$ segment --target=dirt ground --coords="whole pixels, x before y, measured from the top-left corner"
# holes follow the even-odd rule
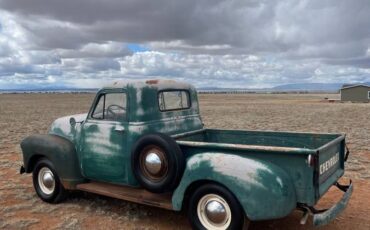
[[[19,143],[26,136],[36,133],[45,133],[53,120],[61,116],[86,112],[91,104],[94,94],[36,94],[26,95],[0,95],[0,229],[190,229],[185,213],[168,211],[87,193],[75,192],[63,203],[56,205],[52,205],[42,202],[36,195],[33,189],[31,175],[19,175],[19,168],[22,163]],[[281,130],[320,132],[335,132],[346,133],[348,142],[351,152],[344,181],[352,177],[354,184],[354,192],[348,207],[335,221],[319,229],[341,230],[370,229],[370,114],[370,104],[357,103],[329,103],[324,101],[324,97],[337,98],[339,95],[281,95],[260,94],[256,95],[200,95],[200,105],[205,125],[210,128],[237,129]],[[295,212],[283,219],[270,221],[255,222],[250,225],[250,230],[265,229],[314,229],[310,221],[302,227],[299,223],[301,212]],[[332,188],[319,204],[320,207],[329,207],[341,197],[342,193]]]

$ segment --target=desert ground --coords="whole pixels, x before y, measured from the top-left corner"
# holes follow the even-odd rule
[[[61,116],[87,112],[93,99],[94,94],[1,94],[0,100],[0,229],[191,229],[184,212],[173,212],[92,194],[80,192],[73,192],[65,202],[57,205],[52,205],[42,202],[36,195],[33,188],[31,175],[19,175],[19,168],[22,164],[19,143],[25,137],[31,134],[47,132],[48,127],[53,120]],[[347,140],[351,153],[343,181],[347,182],[350,177],[354,181],[354,192],[351,200],[346,210],[334,221],[318,229],[339,229],[346,230],[363,229],[370,230],[370,104],[358,103],[329,103],[324,100],[325,97],[338,99],[339,95],[310,94],[245,94],[243,95],[200,95],[200,107],[205,125],[210,128],[264,130],[324,132],[338,132],[347,134]],[[301,212],[294,212],[287,217],[279,220],[253,222],[250,226],[250,230],[265,229],[314,229],[310,220],[304,227],[298,223],[301,217]],[[339,199],[342,193],[332,188],[320,203],[318,207],[329,207]]]

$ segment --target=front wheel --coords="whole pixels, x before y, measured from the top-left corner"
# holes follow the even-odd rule
[[[188,211],[188,217],[193,229],[210,229],[217,230],[242,229],[244,225],[244,211],[233,194],[223,187],[215,184],[206,184],[197,189],[190,197]]]
[[[44,201],[50,203],[58,203],[65,199],[67,195],[67,192],[62,185],[58,176],[51,161],[45,158],[41,158],[36,164],[33,171],[33,184],[36,192],[39,197]]]

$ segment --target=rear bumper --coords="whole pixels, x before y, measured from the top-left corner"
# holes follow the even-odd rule
[[[345,192],[340,201],[338,202],[330,208],[322,212],[313,215],[313,223],[315,226],[319,226],[328,224],[328,223],[336,218],[346,207],[349,201],[353,191],[353,185],[351,180],[350,184],[345,186],[338,183],[335,183],[337,187],[344,192]]]
[[[353,191],[353,185],[351,180],[349,184],[350,185],[342,185],[337,182],[336,181],[335,186],[345,193],[344,194],[340,200],[334,205],[331,208],[323,210],[318,210],[313,207],[311,207],[304,205],[300,205],[299,209],[300,209],[305,212],[304,213],[303,218],[302,216],[301,224],[305,224],[307,220],[309,215],[313,215],[313,222],[314,226],[320,226],[325,225],[329,223],[337,217],[346,207],[349,201]]]

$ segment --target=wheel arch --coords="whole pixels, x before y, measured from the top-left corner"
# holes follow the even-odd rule
[[[241,205],[238,199],[231,190],[226,187],[225,185],[218,181],[213,180],[201,179],[199,180],[194,181],[190,184],[189,184],[184,193],[184,197],[182,202],[182,206],[181,207],[186,210],[188,205],[188,202],[191,196],[196,190],[202,186],[207,185],[217,185],[222,187],[227,190],[232,194],[233,194],[236,199],[239,203]],[[243,210],[245,215],[246,215],[245,211]]]
[[[288,174],[284,170],[277,166],[269,163],[236,155],[219,153],[201,153],[193,156],[188,159],[184,174],[180,184],[175,191],[172,198],[173,206],[175,210],[180,210],[186,206],[186,199],[196,186],[205,183],[216,183],[228,189],[236,198],[243,208],[246,216],[251,220],[261,220],[281,218],[291,213],[296,208],[296,198],[294,186]]]
[[[37,161],[42,158],[46,158],[52,162],[58,175],[62,182],[64,187],[68,189],[74,189],[77,184],[84,181],[83,175],[82,177],[78,156],[74,144],[70,141],[62,137],[56,135],[50,134],[45,135],[33,135],[26,138],[21,142],[21,147],[23,155],[23,159],[25,170],[28,174],[32,172]]]
[[[29,173],[33,172],[34,169],[36,164],[39,160],[43,158],[47,158],[46,156],[42,154],[37,154],[37,153],[33,155],[32,155],[29,160],[27,164],[27,167],[25,169],[26,171],[24,172]]]

